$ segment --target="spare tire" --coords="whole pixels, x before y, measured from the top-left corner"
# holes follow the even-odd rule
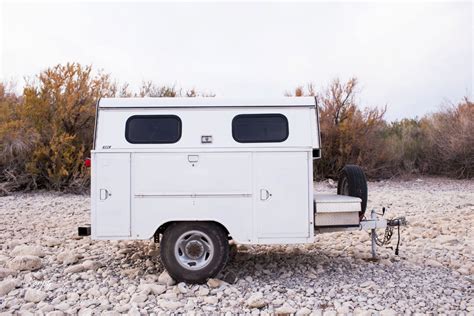
[[[346,165],[342,170],[338,182],[337,194],[350,196],[357,197],[361,199],[361,210],[359,214],[360,219],[362,219],[366,210],[367,205],[368,193],[367,183],[365,175],[363,171],[359,166],[355,165]]]

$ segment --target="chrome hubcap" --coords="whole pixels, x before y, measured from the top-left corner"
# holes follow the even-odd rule
[[[214,246],[208,235],[200,231],[194,230],[182,234],[177,240],[175,246],[175,256],[179,264],[183,267],[189,270],[199,270],[207,266],[212,259],[214,252]]]

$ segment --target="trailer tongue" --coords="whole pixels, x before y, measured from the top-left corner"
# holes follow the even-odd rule
[[[385,207],[379,215],[375,210],[371,210],[370,219],[363,218],[361,221],[359,218],[361,198],[356,197],[332,194],[314,194],[315,224],[315,234],[343,231],[349,231],[362,230],[369,231],[372,245],[371,249],[372,253],[372,259],[377,259],[376,246],[383,246],[389,244],[393,235],[393,228],[397,226],[398,240],[397,245],[394,253],[398,256],[400,240],[400,226],[405,226],[407,223],[405,217],[400,217],[388,220],[383,218],[385,214]],[[384,237],[380,238],[376,233],[376,229],[385,229]]]

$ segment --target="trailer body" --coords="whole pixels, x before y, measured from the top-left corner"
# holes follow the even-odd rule
[[[360,168],[353,166],[346,170],[345,181],[339,183],[338,194],[326,195],[315,195],[313,185],[313,160],[321,157],[321,143],[317,100],[313,97],[288,97],[269,99],[170,98],[102,98],[97,104],[94,144],[91,154],[91,236],[97,240],[139,240],[163,238],[162,259],[174,278],[199,283],[223,267],[227,250],[220,250],[222,240],[230,239],[236,244],[289,244],[313,242],[317,233],[383,227],[384,221],[363,222],[362,218],[367,200],[367,190],[365,178]],[[185,270],[174,270],[177,265]]]

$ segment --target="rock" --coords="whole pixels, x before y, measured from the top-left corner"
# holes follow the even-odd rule
[[[436,239],[440,244],[445,245],[455,245],[459,243],[459,241],[456,237],[447,235],[439,235]]]
[[[13,257],[20,256],[24,256],[28,255],[32,256],[43,257],[45,256],[45,254],[41,247],[42,246],[28,245],[18,245],[11,251],[10,255]]]
[[[98,291],[98,286],[95,286],[91,288],[87,291],[87,295],[88,294],[95,298],[99,297],[101,294],[99,290]]]
[[[137,307],[136,306],[132,306],[128,312],[127,315],[130,316],[141,316],[141,314]]]
[[[142,258],[142,254],[140,253],[135,253],[130,257],[131,258],[129,259],[134,261]]]
[[[83,262],[82,265],[85,271],[86,270],[97,270],[100,266],[101,268],[101,263],[97,261],[91,260],[87,260]]]
[[[328,187],[332,188],[336,188],[337,187],[337,183],[332,179],[328,178],[327,181],[327,183]]]
[[[158,284],[151,284],[150,287],[152,293],[156,295],[159,295],[165,292],[166,290],[166,286]]]
[[[379,262],[379,264],[387,266],[392,266],[393,264],[390,260],[386,259],[381,259]]]
[[[311,314],[311,310],[305,307],[304,307],[300,309],[296,312],[296,315],[298,316],[303,316]]]
[[[206,287],[202,286],[200,286],[199,289],[196,294],[199,296],[206,296],[208,295],[210,291]]]
[[[27,289],[24,296],[25,301],[30,302],[37,303],[45,299],[47,295],[45,292],[39,290],[33,289]]]
[[[2,254],[0,254],[0,265],[3,265],[11,259],[7,256]],[[0,248],[1,250],[1,246]]]
[[[371,281],[367,281],[360,284],[361,289],[362,288],[369,288],[374,286],[375,284],[376,286],[375,282]]]
[[[160,295],[160,298],[164,299],[177,300],[178,298],[178,297],[177,293],[172,292],[168,292],[166,293],[162,293],[164,294]]]
[[[175,284],[175,282],[167,272],[168,271],[163,271],[158,278],[158,283],[160,284],[164,284],[168,286],[171,286]]]
[[[204,298],[204,302],[208,304],[216,305],[218,302],[218,298],[215,296],[208,296]]]
[[[103,311],[101,314],[101,316],[120,316],[121,314],[117,311]]]
[[[50,247],[52,247],[57,246],[61,244],[61,240],[56,238],[50,237],[46,237],[43,242],[44,245]]]
[[[148,296],[144,294],[138,294],[140,293],[132,295],[131,300],[130,298],[130,303],[142,303],[146,301],[148,297]]]
[[[276,308],[275,311],[277,315],[280,314],[292,314],[296,312],[296,310],[292,307],[286,303],[284,303],[283,306]]]
[[[54,307],[51,305],[45,302],[41,302],[36,305],[38,309],[44,313],[48,313],[49,312],[54,311]],[[32,304],[34,304],[33,302]]]
[[[355,316],[370,316],[372,315],[371,311],[362,309],[358,307],[354,309],[353,314]]]
[[[46,312],[46,316],[61,316],[65,315],[63,311],[59,311],[57,310],[55,311],[51,311],[47,313]]]
[[[0,282],[0,296],[4,296],[6,295],[16,287],[16,281],[12,279],[8,279]]]
[[[150,250],[147,254],[147,256],[154,257],[158,257],[160,254],[160,250],[158,249],[154,249]]]
[[[139,285],[138,289],[144,294],[146,293],[147,294],[152,293],[155,295],[159,295],[165,292],[166,292],[166,286],[164,285],[156,284],[152,284],[147,283]]]
[[[346,315],[350,314],[350,313],[352,309],[350,303],[349,305],[343,304],[343,305],[336,308],[337,314]]]
[[[283,305],[284,301],[283,299],[276,299],[272,301],[272,303],[274,306],[278,306]]]
[[[78,293],[74,292],[70,292],[65,296],[67,296],[67,300],[70,302],[76,302],[80,299],[80,295]]]
[[[188,300],[184,306],[184,310],[185,309],[189,311],[194,310],[192,309],[196,308],[196,304],[195,301],[190,299],[191,300]]]
[[[426,265],[434,267],[443,267],[443,265],[439,262],[435,260],[431,259],[427,259],[425,262]]]
[[[179,293],[184,294],[186,294],[188,291],[187,285],[183,282],[179,282],[177,286]]]
[[[211,278],[207,281],[207,285],[211,288],[217,288],[221,286],[224,282],[218,279]]]
[[[128,311],[130,308],[130,304],[123,304],[125,305],[120,305],[115,307],[115,310],[120,313],[124,313]]]
[[[92,316],[93,314],[93,310],[89,308],[81,308],[78,313],[78,316]]]
[[[457,270],[460,274],[465,275],[470,275],[470,270],[466,267],[462,267]]]
[[[70,251],[64,251],[57,255],[57,258],[61,263],[69,265],[72,264],[76,263],[79,259],[79,258],[74,252]]]
[[[380,314],[378,315],[383,316],[395,316],[399,314],[395,311],[391,309],[383,309],[384,310],[380,311]]]
[[[18,256],[12,259],[8,264],[8,268],[19,271],[23,271],[25,270],[29,271],[33,271],[38,269],[42,267],[42,263],[40,258],[36,256],[30,255],[21,255],[23,256]]]
[[[263,297],[263,293],[261,292],[255,292],[257,293],[253,293],[246,301],[247,306],[248,306],[251,308],[262,308],[266,306],[267,304]]]
[[[172,301],[160,300],[159,302],[158,300],[158,305],[164,309],[175,310],[183,306],[183,303],[176,301]]]
[[[85,270],[83,265],[81,264],[78,264],[67,267],[64,271],[66,273],[76,273],[81,272]]]
[[[121,274],[122,273],[123,275],[130,276],[134,276],[139,275],[137,274],[141,271],[140,270],[139,268],[130,268],[132,269],[128,269],[122,270]]]
[[[2,268],[0,266],[0,279],[3,279],[7,277],[7,276],[16,275],[17,273],[18,272],[12,269],[4,268]]]

